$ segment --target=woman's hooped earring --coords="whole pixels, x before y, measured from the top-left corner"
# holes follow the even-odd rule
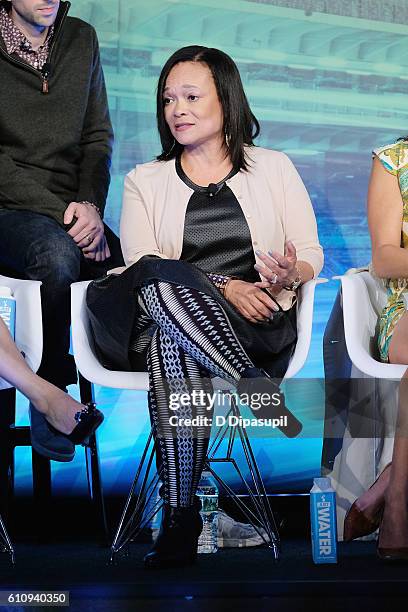
[[[229,134],[225,133],[225,141],[227,148],[229,148],[231,139]]]

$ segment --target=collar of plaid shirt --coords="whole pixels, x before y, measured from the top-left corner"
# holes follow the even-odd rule
[[[19,57],[36,69],[41,69],[47,60],[51,40],[54,30],[54,25],[50,26],[45,42],[34,52],[31,43],[21,31],[14,23],[5,8],[1,6],[0,11],[0,32],[5,43],[8,54],[16,53]]]

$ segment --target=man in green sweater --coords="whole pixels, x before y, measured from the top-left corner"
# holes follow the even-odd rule
[[[71,3],[58,0],[0,0],[0,267],[11,275],[42,281],[42,294],[44,341],[43,358],[39,374],[62,389],[76,380],[76,372],[69,354],[70,284],[82,278],[96,278],[105,274],[107,270],[123,263],[118,239],[102,221],[110,179],[109,173],[113,136],[96,34],[91,26],[79,19],[66,16]],[[41,453],[61,462],[73,459],[75,449],[69,440],[52,432],[39,412],[30,406],[33,446]]]

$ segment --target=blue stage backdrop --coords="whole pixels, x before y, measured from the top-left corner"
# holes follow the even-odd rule
[[[116,136],[107,219],[114,229],[118,229],[124,175],[138,163],[150,160],[160,151],[155,126],[155,89],[161,66],[172,52],[185,45],[198,44],[220,48],[232,56],[237,63],[253,110],[261,123],[261,134],[256,144],[286,152],[295,163],[307,187],[313,202],[326,261],[322,276],[329,278],[351,267],[366,265],[371,259],[365,209],[366,193],[373,147],[388,143],[408,132],[408,55],[407,51],[408,7],[406,0],[217,0],[72,0],[71,13],[93,24],[98,34],[109,96],[109,102]],[[337,281],[333,281],[317,289],[312,345],[307,363],[299,377],[297,394],[290,390],[291,406],[305,423],[305,438],[288,441],[278,434],[271,440],[255,439],[255,450],[271,491],[306,491],[312,477],[319,474],[324,400],[321,384],[307,383],[305,379],[322,376],[322,335],[337,289]],[[129,485],[149,427],[145,394],[98,389],[96,397],[107,418],[99,433],[105,489],[108,493],[124,492]],[[79,447],[74,463],[54,468],[55,489],[73,492],[84,492],[84,455]],[[27,451],[19,450],[17,458],[17,479],[21,488],[27,488],[31,479]],[[21,419],[26,420],[26,406],[21,402]]]

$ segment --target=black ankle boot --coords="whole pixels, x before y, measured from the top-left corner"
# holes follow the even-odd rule
[[[192,565],[196,560],[198,539],[203,527],[202,519],[200,515],[201,503],[197,497],[192,507],[173,507],[165,503],[163,506],[163,512],[160,530],[156,540],[150,552],[145,556],[144,561],[145,567],[151,569],[157,569]]]
[[[285,398],[278,384],[261,368],[252,367],[246,369],[237,385],[237,391],[243,402],[248,404],[254,415],[259,419],[277,419],[276,427],[282,431],[288,437],[295,437],[302,431],[302,424],[285,405]],[[251,395],[258,401],[259,397],[269,397],[269,401],[262,405],[257,409],[251,407]]]

